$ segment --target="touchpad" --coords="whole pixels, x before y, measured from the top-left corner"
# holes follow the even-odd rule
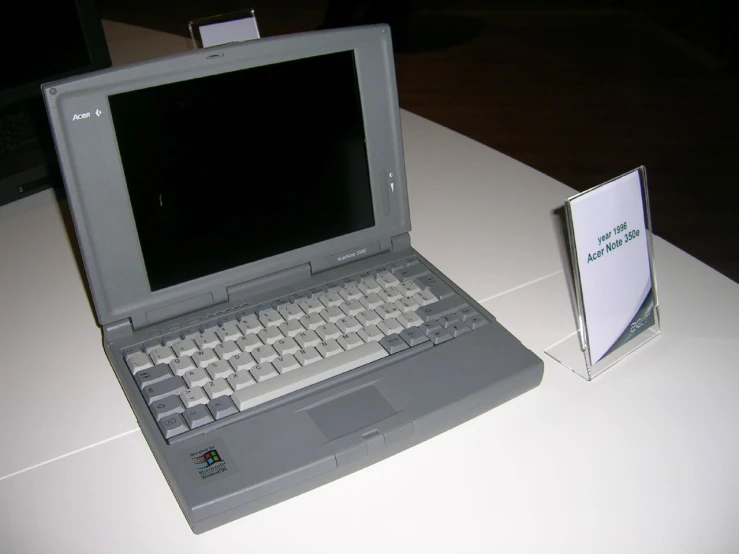
[[[397,413],[380,392],[373,386],[368,386],[355,392],[350,393],[309,410],[307,412],[322,432],[329,440],[333,440],[383,420]]]

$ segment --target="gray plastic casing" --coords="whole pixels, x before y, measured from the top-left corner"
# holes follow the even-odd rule
[[[135,330],[196,310],[233,300],[234,294],[255,280],[297,268],[313,273],[392,249],[392,238],[411,231],[390,30],[385,24],[359,28],[292,35],[206,49],[102,71],[43,85],[42,89],[98,320],[101,325],[130,324]],[[134,220],[108,102],[109,95],[268,64],[347,50],[354,52],[364,123],[375,223],[373,227],[155,291],[150,288]],[[203,143],[200,148],[203,158],[218,156],[218,143]],[[281,183],[267,183],[263,186],[279,187]]]
[[[106,354],[138,420],[141,429],[193,532],[201,533],[351,473],[419,443],[536,387],[542,379],[543,363],[506,330],[485,309],[411,248],[409,210],[389,27],[375,26],[268,39],[193,52],[50,84],[43,87],[79,242],[99,321],[103,327]],[[107,103],[107,95],[154,85],[347,49],[354,49],[363,110],[375,220],[375,227],[152,293],[149,288]],[[421,345],[245,411],[237,422],[227,422],[168,445],[121,354],[165,333],[219,320],[221,314],[236,315],[242,309],[407,258],[414,256],[489,321],[486,326],[437,346]],[[223,459],[224,474],[203,482],[193,461],[201,451],[213,448]],[[203,144],[203,156],[218,154],[218,144]]]

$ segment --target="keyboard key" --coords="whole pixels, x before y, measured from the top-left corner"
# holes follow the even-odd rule
[[[454,315],[458,318],[463,322],[472,317],[479,314],[473,307],[468,306],[457,311]]]
[[[357,321],[364,327],[375,325],[383,319],[373,310],[368,309],[360,313],[356,317]]]
[[[304,331],[304,327],[300,324],[298,320],[294,320],[294,319],[280,325],[279,328],[283,336],[293,338],[298,334]]]
[[[236,341],[237,346],[245,353],[249,353],[259,347],[263,345],[263,344],[256,334],[249,334]]]
[[[182,332],[182,336],[184,340],[193,340],[195,337],[200,335],[201,333],[200,329],[196,328],[192,328],[194,329],[189,329]],[[197,346],[194,348],[197,350]]]
[[[385,302],[381,299],[379,295],[375,293],[372,293],[367,296],[360,298],[359,301],[366,309],[373,310]]]
[[[265,328],[276,327],[285,321],[280,314],[274,309],[270,309],[265,311],[260,315],[259,320]]]
[[[378,274],[375,279],[378,284],[384,289],[397,286],[400,282],[392,273],[385,271]]]
[[[162,346],[161,347],[154,349],[150,355],[151,360],[155,365],[162,364],[167,364],[171,362],[176,357],[173,351],[170,347]]]
[[[427,336],[429,336],[432,332],[437,331],[443,329],[436,321],[432,321],[428,323],[424,323],[417,328]]]
[[[424,266],[420,264],[415,264],[415,265],[408,267],[398,271],[394,272],[395,277],[404,282],[414,280],[425,274],[429,273],[429,270]]]
[[[301,367],[301,366],[294,356],[292,354],[288,354],[277,358],[272,362],[276,370],[281,374],[283,374]]]
[[[401,314],[397,319],[400,324],[406,329],[419,326],[423,324],[423,322],[418,315],[414,312],[408,312],[410,313]]]
[[[256,366],[250,371],[255,380],[260,384],[267,380],[278,376],[278,374],[274,367],[272,363],[266,362],[267,363],[260,364]]]
[[[319,361],[323,359],[314,347],[308,347],[297,352],[295,355],[296,360],[302,365],[300,366],[305,366]]]
[[[193,339],[186,339],[174,345],[172,348],[177,358],[183,358],[187,356],[190,356],[194,353],[199,350]]]
[[[372,342],[325,359],[320,360],[286,374],[277,379],[270,380],[253,387],[247,387],[234,393],[232,399],[238,408],[243,411],[284,395],[325,380],[382,358],[388,355],[384,348],[377,343]]]
[[[228,341],[214,347],[214,350],[217,356],[222,360],[228,360],[233,356],[242,353],[242,351],[235,342]]]
[[[331,339],[320,343],[316,348],[319,353],[325,358],[341,353],[344,351],[341,347],[336,340]]]
[[[425,306],[434,303],[438,301],[438,299],[432,292],[428,291],[422,291],[413,296],[413,300],[417,302],[421,306]]]
[[[259,321],[256,315],[252,309],[245,309],[237,314],[237,318],[239,322],[246,322],[253,318]]]
[[[128,356],[127,364],[132,374],[135,375],[139,372],[154,366],[150,359],[148,355],[143,352],[135,352]]]
[[[149,407],[156,421],[160,421],[164,418],[178,413],[182,413],[185,409],[178,396],[172,396],[154,403]]]
[[[397,319],[393,318],[390,318],[381,322],[377,326],[386,336],[389,335],[398,334],[404,330],[404,327],[399,323]]]
[[[380,306],[375,310],[378,315],[384,320],[398,317],[401,313],[395,305],[390,303],[385,303]]]
[[[159,421],[159,426],[166,440],[189,430],[189,428],[182,416],[179,412]]]
[[[338,306],[345,301],[343,297],[337,292],[330,292],[319,297],[319,301],[327,308]]]
[[[201,351],[207,349],[211,349],[217,345],[220,344],[220,340],[214,332],[210,331],[202,334],[194,338],[195,343]]]
[[[347,302],[361,298],[363,295],[362,291],[356,285],[352,284],[353,285],[348,285],[341,289],[338,294]]]
[[[282,308],[289,306],[291,304],[290,300],[286,298],[281,298],[283,299],[279,299],[272,302],[272,307],[279,312],[280,312]],[[283,319],[285,319],[284,316]]]
[[[204,385],[203,389],[211,400],[219,397],[232,395],[232,390],[225,379],[220,378]]]
[[[325,320],[317,313],[313,313],[299,320],[302,326],[307,330],[314,330],[321,326],[325,324]]]
[[[345,302],[340,306],[341,310],[345,315],[350,316],[355,316],[360,313],[366,309],[359,301],[355,300],[351,300],[346,302]]]
[[[379,329],[376,325],[370,325],[361,330],[357,332],[361,339],[367,343],[380,341],[385,336]]]
[[[452,325],[458,323],[462,321],[453,314],[449,315],[440,317],[436,322],[444,328],[448,328]]]
[[[184,380],[180,377],[173,376],[167,379],[145,387],[143,390],[144,400],[150,405],[154,402],[175,395],[179,395],[184,389],[188,388]]]
[[[244,353],[233,356],[229,359],[229,363],[234,370],[234,371],[239,372],[253,368],[256,364],[256,363],[249,353]]]
[[[142,345],[143,350],[148,356],[156,349],[163,345],[159,339],[154,339],[149,341],[148,341]]]
[[[250,372],[251,371],[238,371],[238,372],[229,376],[227,380],[232,389],[236,391],[242,388],[256,384],[256,382]]]
[[[218,320],[220,326],[223,327],[227,325],[228,324],[232,324],[236,325],[240,322],[234,314],[229,314],[231,315],[225,316],[223,317]]]
[[[162,381],[172,376],[172,373],[167,365],[157,365],[153,367],[139,372],[134,377],[140,389],[142,389],[146,386],[152,384]]]
[[[214,362],[219,360],[218,356],[216,355],[214,351],[210,349],[195,352],[192,356],[193,361],[198,367],[205,368],[210,364]]]
[[[380,346],[381,344],[389,354],[395,354],[409,348],[409,345],[397,334],[392,334],[385,337],[380,341]]]
[[[402,296],[395,286],[391,286],[376,294],[386,303],[392,303],[402,298]]]
[[[203,368],[197,368],[187,372],[182,377],[186,383],[188,388],[193,388],[203,386],[211,380],[210,377]]]
[[[453,338],[451,334],[448,330],[444,329],[440,329],[429,334],[428,337],[435,345],[437,345],[452,339]]]
[[[206,406],[196,406],[186,410],[182,415],[190,428],[194,429],[215,421],[213,417]]]
[[[300,319],[305,316],[305,313],[301,310],[299,306],[295,304],[288,304],[281,307],[278,311],[282,318],[287,322]]]
[[[202,334],[211,333],[215,333],[219,326],[216,321],[213,321],[205,323],[204,324],[200,326],[200,329]]]
[[[317,344],[321,342],[321,338],[317,335],[315,331],[305,331],[298,334],[295,338],[296,341],[301,348],[304,349],[311,347],[315,347]]]
[[[336,306],[332,306],[324,310],[320,315],[326,323],[334,323],[345,317],[346,314],[340,309]]]
[[[308,315],[312,314],[316,314],[322,311],[326,307],[316,298],[312,298],[304,300],[299,303],[300,308]]]
[[[337,338],[343,333],[339,330],[337,326],[333,324],[324,324],[316,329],[317,335],[324,341]]]
[[[347,334],[352,332],[356,332],[363,327],[356,318],[352,317],[345,317],[337,322],[336,325],[342,334]]]
[[[251,352],[251,354],[255,361],[259,364],[264,364],[273,360],[277,357],[277,353],[274,348],[270,345],[265,345],[257,348]]]
[[[343,283],[339,281],[331,281],[325,285],[325,290],[326,288],[327,293],[338,293],[343,287]]]
[[[360,346],[365,343],[356,332],[352,332],[347,334],[343,335],[336,340],[344,350],[349,350],[356,347]]]
[[[393,304],[403,313],[413,312],[419,308],[419,304],[414,301],[413,299],[409,298],[404,298],[397,301]]]
[[[407,298],[411,298],[417,294],[423,291],[419,288],[417,284],[412,281],[407,281],[404,283],[402,283],[397,286],[398,292]]]
[[[228,323],[217,329],[216,334],[221,342],[234,341],[241,337],[242,333],[238,327],[236,323]]]
[[[434,275],[430,274],[414,279],[417,285],[423,290],[428,289],[440,300],[444,299],[455,294],[453,290],[444,282]]]
[[[454,338],[458,337],[469,332],[471,332],[471,328],[464,324],[460,323],[455,324],[451,325],[446,330],[451,333]]]
[[[416,312],[425,323],[439,318],[446,315],[451,314],[462,308],[467,306],[467,305],[463,298],[458,295],[454,295],[447,298],[420,308]]]
[[[465,322],[465,324],[470,327],[474,330],[488,324],[488,321],[482,316],[478,314],[469,318]]]
[[[230,397],[220,397],[210,402],[207,406],[210,412],[215,419],[215,420],[219,420],[239,412]]]
[[[189,356],[183,356],[183,357],[172,360],[169,365],[170,369],[175,375],[180,376],[184,375],[188,371],[196,368],[197,367],[193,361]]]
[[[274,343],[273,347],[274,347],[279,356],[283,356],[296,353],[300,348],[295,340],[291,338],[284,338]]]
[[[375,294],[382,290],[382,287],[378,284],[376,280],[372,278],[363,278],[358,287],[361,292],[365,295],[368,296],[372,294]]]
[[[227,361],[223,360],[219,360],[210,364],[205,368],[207,373],[211,378],[213,380],[226,377],[233,373],[233,369]]]
[[[195,406],[208,403],[210,400],[204,391],[201,387],[195,387],[191,389],[186,389],[180,393],[180,399],[187,409]]]
[[[266,345],[270,345],[275,343],[279,340],[283,339],[284,337],[280,331],[279,327],[273,326],[259,332],[258,336],[262,343]]]
[[[416,346],[425,342],[429,342],[428,338],[422,331],[415,327],[411,327],[406,329],[400,333],[400,337],[411,347]]]
[[[251,334],[255,334],[264,329],[264,327],[255,314],[250,314],[242,319],[241,323],[238,324],[238,327],[244,336]]]

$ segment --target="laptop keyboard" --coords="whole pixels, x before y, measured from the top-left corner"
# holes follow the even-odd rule
[[[217,320],[125,350],[124,358],[165,439],[182,438],[207,431],[207,426],[239,419],[241,413],[275,399],[379,360],[438,345],[475,330],[489,322],[414,256],[407,259],[252,307],[221,315]]]
[[[36,130],[30,115],[24,108],[19,110],[3,114],[0,114],[0,156],[7,154],[36,143]]]

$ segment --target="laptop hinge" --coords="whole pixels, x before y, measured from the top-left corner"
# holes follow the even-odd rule
[[[272,291],[284,287],[293,285],[295,282],[307,279],[311,277],[310,264],[307,263],[267,275],[227,287],[228,302],[233,302],[238,301],[246,297],[255,296],[262,292]]]
[[[409,249],[411,245],[410,233],[404,233],[399,235],[393,236],[391,240],[392,246],[392,250],[393,252]]]
[[[133,327],[130,319],[125,319],[103,326],[103,334],[105,339],[108,343],[112,343],[124,338],[131,336],[133,333]]]

